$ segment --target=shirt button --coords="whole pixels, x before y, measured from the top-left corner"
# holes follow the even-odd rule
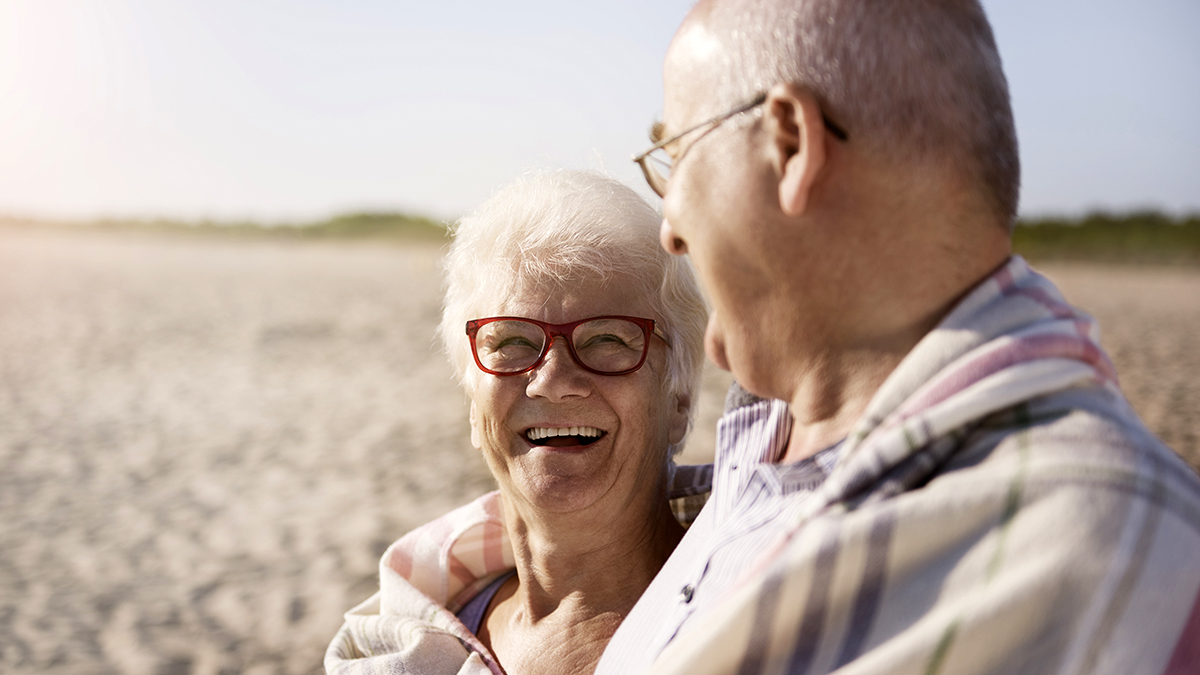
[[[693,585],[689,584],[683,587],[680,592],[680,597],[684,603],[690,603],[693,597],[694,593],[694,589]]]

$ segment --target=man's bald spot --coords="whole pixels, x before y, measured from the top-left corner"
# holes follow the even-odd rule
[[[714,114],[721,106],[721,102],[709,96],[702,100],[697,97],[712,90],[707,86],[722,75],[723,66],[727,60],[727,47],[718,35],[708,27],[708,20],[712,12],[712,0],[700,2],[690,11],[670,43],[664,63],[664,89],[668,94],[664,102],[664,120],[652,130],[652,135],[657,132],[655,142],[680,132],[682,128],[675,127],[697,123],[699,119],[692,120],[682,119],[670,108],[675,102],[695,112]]]
[[[869,0],[701,0],[690,11],[672,41],[665,64],[664,134],[679,133],[678,125],[695,123],[784,82],[814,93],[824,114],[838,122],[855,140],[856,149],[898,164],[916,164],[957,178],[1004,227],[1012,226],[1019,190],[1019,160],[1008,92],[991,28],[978,0],[894,0],[883,4]]]

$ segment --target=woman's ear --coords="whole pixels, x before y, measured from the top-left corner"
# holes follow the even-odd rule
[[[772,160],[779,178],[779,199],[781,210],[788,216],[802,215],[807,208],[812,187],[825,164],[826,156],[824,119],[816,97],[807,89],[790,84],[778,84],[770,89],[765,104],[765,126],[770,135]]]
[[[686,435],[689,424],[689,416],[691,405],[691,397],[687,394],[682,394],[675,397],[675,405],[673,410],[669,412],[670,418],[670,422],[668,440],[669,444],[677,444],[681,442]]]

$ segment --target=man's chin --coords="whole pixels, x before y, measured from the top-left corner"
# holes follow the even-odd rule
[[[769,367],[764,371],[764,364],[758,363],[752,358],[754,354],[738,347],[745,347],[744,343],[735,344],[731,350],[725,336],[724,328],[713,312],[710,318],[705,334],[705,351],[708,358],[714,365],[733,374],[736,382],[749,393],[762,398],[778,397],[779,393],[773,393],[771,385],[773,381]]]
[[[710,316],[706,329],[704,342],[706,355],[712,363],[723,370],[729,371],[731,370],[726,353],[726,345],[723,330],[717,319],[717,315],[714,311]]]

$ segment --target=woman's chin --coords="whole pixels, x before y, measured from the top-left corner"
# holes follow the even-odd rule
[[[534,446],[524,457],[523,480],[518,480],[519,485],[514,485],[536,509],[549,513],[563,514],[577,512],[595,506],[602,496],[611,489],[613,477],[605,469],[607,464],[602,457],[594,456],[587,446],[563,447]]]

